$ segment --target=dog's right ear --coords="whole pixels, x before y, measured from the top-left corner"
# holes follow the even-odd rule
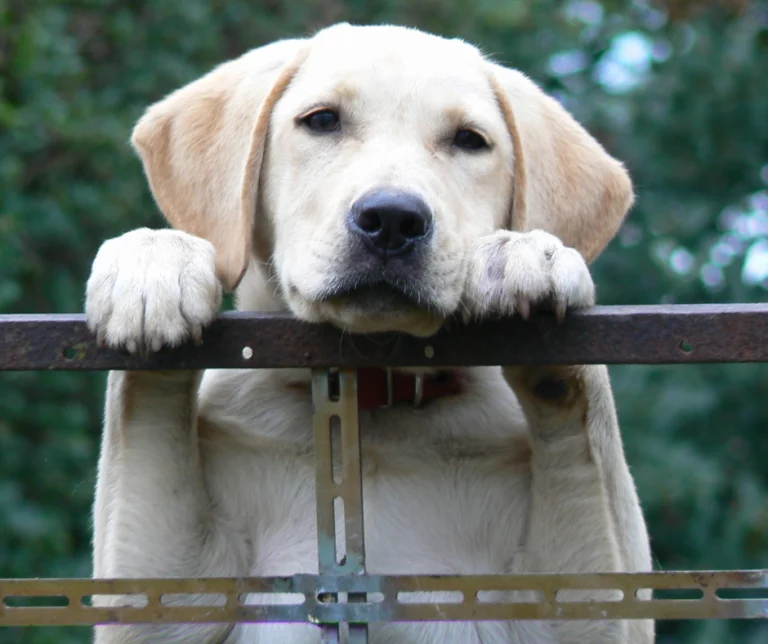
[[[305,40],[285,40],[257,49],[218,67],[203,77],[178,90],[150,107],[133,130],[132,143],[142,160],[155,200],[168,221],[175,227],[210,241],[217,251],[217,272],[225,289],[231,291],[237,286],[248,264],[256,226],[257,191],[266,138],[272,109],[306,57],[308,46]]]
[[[514,199],[510,211],[509,229],[520,231],[541,229],[554,234],[566,244],[578,250],[588,262],[596,258],[614,236],[634,200],[631,180],[623,166],[616,160],[554,99],[548,96],[536,85],[519,71],[491,64],[491,83],[511,136],[514,149]]]

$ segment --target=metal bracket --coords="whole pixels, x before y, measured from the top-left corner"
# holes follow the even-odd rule
[[[358,416],[357,371],[353,369],[341,369],[337,372],[338,382],[338,399],[333,401],[331,393],[330,371],[321,369],[312,371],[312,393],[314,409],[318,560],[320,574],[337,575],[365,575],[365,563],[361,455]],[[368,624],[348,623],[346,627],[348,644],[365,644],[368,640]],[[322,623],[322,644],[339,644],[344,627],[337,623]],[[349,593],[346,598],[351,603],[366,603],[366,593]],[[344,593],[328,593],[323,596],[326,601],[336,603],[344,601]]]

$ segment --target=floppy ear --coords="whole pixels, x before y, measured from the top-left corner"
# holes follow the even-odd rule
[[[232,290],[239,282],[247,266],[256,227],[257,190],[267,131],[272,110],[306,56],[306,41],[288,39],[252,51],[235,60],[223,64],[201,78],[178,90],[149,108],[133,130],[132,143],[142,160],[155,200],[168,221],[175,227],[210,241],[217,251],[217,271],[225,290]]]
[[[522,232],[540,228],[557,236],[567,245],[579,250],[587,261],[593,261],[614,236],[634,199],[631,181],[622,164],[610,156],[596,140],[555,100],[547,95],[522,73],[492,64],[491,81],[513,141],[515,184],[509,227]]]

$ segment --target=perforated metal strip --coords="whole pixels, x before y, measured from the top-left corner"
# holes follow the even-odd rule
[[[316,475],[318,559],[320,573],[328,575],[363,575],[365,571],[361,458],[358,416],[357,371],[350,369],[340,370],[312,370],[312,384],[314,415]],[[323,644],[339,644],[342,626],[338,622],[324,623],[320,619]],[[365,603],[365,593],[345,593],[329,592],[320,597],[326,603],[356,602]],[[367,624],[349,623],[347,638],[348,644],[365,644],[367,640]]]
[[[223,622],[300,622],[324,624],[400,621],[616,619],[749,619],[768,618],[768,571],[677,572],[622,574],[437,576],[301,575],[284,578],[91,580],[77,579],[24,579],[0,580],[0,624],[14,626],[134,623]],[[86,598],[98,594],[138,594],[147,599],[143,606],[90,607]],[[622,596],[618,601],[565,601],[558,598],[558,590],[620,591]],[[260,599],[271,593],[293,593],[295,604],[244,604],[245,593],[259,593]],[[538,591],[538,601],[526,603],[499,600],[500,595],[488,591],[521,591]],[[207,595],[195,606],[165,605],[164,595]],[[367,595],[364,601],[327,603],[320,600],[327,594]],[[409,592],[445,592],[445,598],[419,603]],[[654,600],[637,599],[638,589],[656,589]]]

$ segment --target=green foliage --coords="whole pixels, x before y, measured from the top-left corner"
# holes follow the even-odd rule
[[[768,8],[764,2],[676,2],[672,17],[642,1],[616,1],[428,0],[416,3],[393,0],[226,1],[0,0],[0,312],[79,312],[89,265],[101,240],[140,225],[161,226],[140,169],[127,144],[130,128],[145,106],[223,60],[268,41],[302,33],[337,20],[409,24],[474,41],[500,61],[523,69],[557,96],[630,167],[638,189],[638,205],[615,242],[594,266],[602,304],[765,300],[766,274],[759,264],[768,247]],[[762,365],[616,368],[612,371],[628,454],[648,518],[659,568],[766,567],[768,560],[768,405],[768,374]],[[104,383],[102,374],[38,373],[0,374],[0,577],[88,575],[91,504]],[[755,643],[768,640],[767,626],[717,622],[661,624],[660,642]],[[37,644],[87,642],[87,629],[0,629],[0,643]]]

